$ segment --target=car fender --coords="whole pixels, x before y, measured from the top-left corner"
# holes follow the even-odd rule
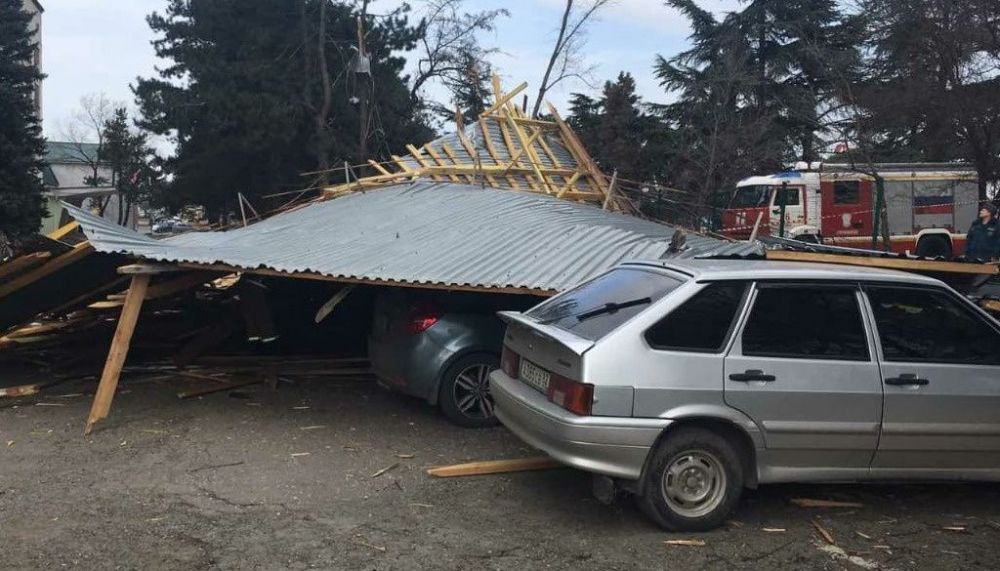
[[[470,354],[483,352],[499,356],[501,351],[503,339],[503,326],[499,319],[492,315],[466,314],[450,314],[426,331],[447,355],[439,370],[432,388],[428,395],[428,402],[433,405],[437,404],[440,385],[447,370],[458,360]]]

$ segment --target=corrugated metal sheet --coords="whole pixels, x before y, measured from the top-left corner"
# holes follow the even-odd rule
[[[221,232],[191,233],[159,241],[112,225],[76,208],[71,211],[98,252],[119,252],[161,262],[219,263],[246,269],[266,268],[283,272],[309,272],[345,279],[484,288],[523,288],[535,290],[563,290],[625,260],[664,258],[675,229],[668,226],[540,194],[425,181],[350,195],[278,215],[245,228]],[[746,255],[761,251],[759,246],[689,234],[680,258],[704,255]]]

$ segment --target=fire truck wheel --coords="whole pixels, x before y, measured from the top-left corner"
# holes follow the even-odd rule
[[[917,256],[932,258],[951,258],[952,254],[952,248],[948,239],[943,236],[925,236],[920,239],[917,245],[916,252]]]

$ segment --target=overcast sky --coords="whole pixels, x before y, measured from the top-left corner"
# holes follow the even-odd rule
[[[62,139],[63,126],[78,106],[80,96],[103,92],[113,99],[132,105],[133,98],[128,86],[139,76],[151,76],[158,63],[150,43],[154,36],[144,20],[148,13],[163,9],[168,0],[41,0],[45,10],[43,18],[43,70],[48,76],[44,83],[43,114],[45,134],[51,140]],[[652,66],[655,54],[670,56],[686,48],[690,27],[682,15],[659,0],[618,0],[617,4],[607,9],[590,27],[587,55],[590,63],[596,66],[595,77],[599,83],[615,77],[620,70],[629,71],[635,76],[640,94],[647,101],[665,101],[666,96],[653,77]],[[536,89],[551,49],[564,0],[465,0],[470,11],[506,5],[512,16],[500,21],[497,32],[482,38],[484,44],[497,46],[503,51],[493,60],[507,86],[525,81],[529,82],[529,93]],[[571,92],[593,92],[583,82],[567,82],[548,96],[558,106],[563,107]],[[736,0],[701,0],[700,5],[719,13],[735,9],[740,3]],[[371,11],[383,10],[396,4],[395,0],[374,0]],[[420,0],[410,2],[419,9]]]

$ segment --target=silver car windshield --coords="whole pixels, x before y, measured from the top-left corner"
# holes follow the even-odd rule
[[[595,341],[626,322],[649,306],[681,285],[682,281],[660,273],[637,268],[619,268],[583,284],[535,307],[525,314],[528,318],[572,332],[578,336]]]

